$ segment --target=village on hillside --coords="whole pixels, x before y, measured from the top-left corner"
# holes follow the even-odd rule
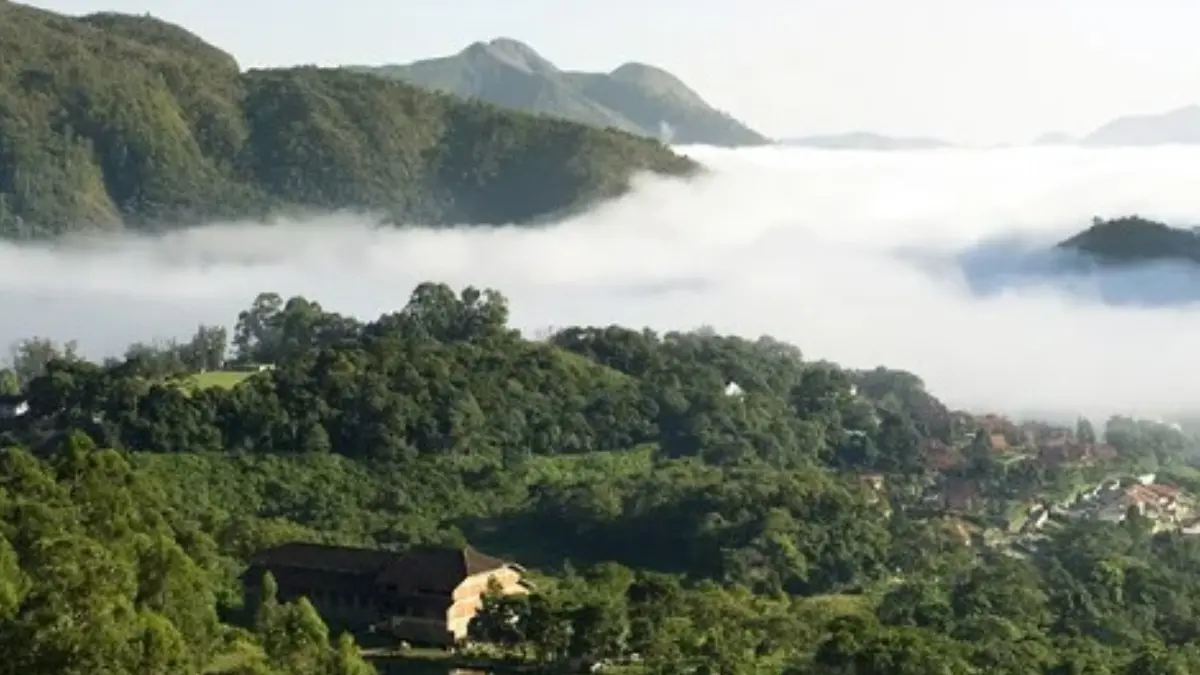
[[[1072,521],[1087,519],[1118,523],[1135,514],[1151,521],[1154,531],[1175,531],[1191,535],[1200,534],[1200,501],[1181,486],[1161,477],[1157,470],[1140,470],[1139,464],[1121,456],[1116,447],[1071,428],[1039,422],[1016,422],[999,415],[990,414],[957,420],[959,428],[976,428],[951,444],[930,440],[925,453],[927,473],[913,496],[927,515],[945,518],[964,543],[1002,550],[1018,556],[1030,553],[1055,528]],[[860,481],[869,491],[881,494],[888,490],[883,474],[861,474]]]

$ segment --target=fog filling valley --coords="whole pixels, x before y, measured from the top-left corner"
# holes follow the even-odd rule
[[[1099,415],[1116,411],[1146,415],[1200,409],[1200,303],[1200,277],[1167,267],[1100,278],[1060,278],[1035,270],[1053,244],[1089,225],[1092,218],[1136,214],[1178,225],[1200,224],[1200,150],[1179,148],[1100,150],[1057,148],[891,152],[684,148],[712,171],[687,183],[643,179],[629,196],[548,228],[377,229],[364,218],[332,216],[278,225],[220,224],[155,238],[128,236],[82,244],[0,246],[0,340],[6,344],[34,335],[76,340],[91,357],[120,353],[133,341],[190,336],[200,322],[230,325],[260,290],[309,297],[331,310],[368,318],[403,307],[416,283],[427,280],[500,289],[510,300],[513,324],[530,333],[575,324],[618,324],[667,330],[708,326],[752,338],[765,333],[797,344],[807,357],[858,367],[887,366],[912,370],[951,405],[979,410]],[[1116,303],[1104,288],[1137,291]]]

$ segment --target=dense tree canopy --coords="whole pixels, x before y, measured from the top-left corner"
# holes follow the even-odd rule
[[[1082,519],[1045,532],[1034,548],[987,544],[984,530],[1013,499],[1041,499],[1079,478],[1097,480],[1151,464],[1199,487],[1200,475],[1187,467],[1195,441],[1171,426],[1116,416],[1098,429],[1083,421],[1068,430],[1088,444],[1103,438],[1117,453],[1106,465],[1004,464],[980,440],[982,419],[945,407],[914,374],[880,368],[860,372],[805,358],[798,348],[767,337],[748,339],[701,331],[660,334],[616,326],[567,328],[535,341],[508,326],[509,303],[498,291],[424,283],[404,307],[368,322],[330,312],[311,299],[260,293],[231,330],[202,325],[190,341],[135,344],[124,357],[97,364],[52,341],[34,338],[14,348],[5,401],[23,401],[28,409],[0,420],[8,450],[0,453],[0,629],[12,672],[370,672],[351,639],[335,640],[310,605],[268,603],[254,620],[243,615],[235,578],[252,552],[283,541],[302,540],[400,548],[420,543],[470,543],[523,562],[540,574],[536,593],[526,599],[489,595],[471,633],[497,656],[551,668],[609,662],[642,673],[1149,673],[1190,672],[1200,657],[1200,539],[1157,528],[1135,512],[1121,524]],[[985,506],[965,515],[929,503],[923,495],[947,481],[976,482]],[[84,611],[88,620],[59,631],[56,619]],[[959,451],[963,461],[944,467],[938,448]],[[881,476],[887,487],[867,487],[869,476]]]
[[[1106,220],[1096,217],[1090,227],[1059,243],[1056,248],[1075,252],[1087,259],[1099,263],[1113,265],[1126,265],[1163,262],[1200,264],[1200,234],[1193,228],[1172,227],[1164,223],[1146,219],[1137,215]]]
[[[153,229],[218,218],[252,218],[287,209],[370,211],[396,222],[451,223],[505,223],[532,219],[621,193],[633,172],[647,170],[683,175],[696,166],[655,141],[457,100],[365,74],[309,67],[241,72],[233,58],[180,28],[151,18],[105,13],[75,19],[3,1],[0,5],[0,177],[0,236],[31,237],[126,223]]]

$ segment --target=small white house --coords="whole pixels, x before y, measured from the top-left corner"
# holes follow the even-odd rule
[[[735,382],[729,382],[725,388],[724,392],[726,396],[734,396],[739,397],[744,395],[744,390]]]
[[[21,400],[20,401],[0,404],[0,417],[6,418],[19,417],[27,413],[29,409],[28,401]]]

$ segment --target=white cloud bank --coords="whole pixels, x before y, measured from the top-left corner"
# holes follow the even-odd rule
[[[950,264],[918,267],[896,249],[951,254],[996,236],[1017,235],[1044,247],[1089,224],[1091,217],[1137,213],[1178,223],[1200,223],[1200,150],[1172,148],[1118,151],[1051,148],[1006,150],[869,153],[766,148],[736,151],[688,149],[715,171],[691,184],[646,181],[630,197],[551,228],[378,231],[347,216],[279,226],[214,226],[154,239],[133,237],[66,248],[0,245],[0,343],[35,334],[77,339],[91,353],[114,353],[133,340],[188,335],[200,321],[227,324],[262,290],[304,295],[336,310],[370,318],[402,306],[417,282],[431,280],[498,288],[511,299],[514,322],[523,328],[612,323],[668,329],[711,325],[720,331],[754,336],[765,333],[794,342],[809,356],[861,367],[883,364],[915,371],[937,395],[958,406],[1008,411],[1153,412],[1200,408],[1200,308],[1113,308],[1037,286],[984,298],[969,293],[960,270]]]

